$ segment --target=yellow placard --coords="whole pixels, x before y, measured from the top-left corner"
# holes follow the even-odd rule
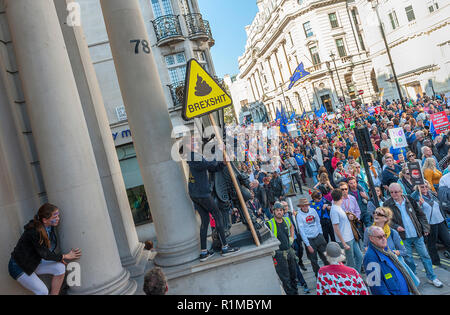
[[[391,279],[392,278],[392,274],[390,273],[386,274],[385,275],[386,280]]]
[[[188,63],[186,73],[186,77],[184,98],[182,114],[184,120],[191,120],[232,105],[232,99],[219,85],[212,77],[195,59],[191,59]]]

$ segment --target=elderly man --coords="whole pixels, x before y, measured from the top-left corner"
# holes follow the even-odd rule
[[[423,146],[421,150],[422,152],[422,160],[421,165],[423,166],[427,158],[433,158],[436,162],[436,167],[439,171],[443,172],[442,171],[439,166],[439,162],[437,158],[433,155],[432,149],[427,146]]]
[[[420,295],[414,282],[405,266],[390,249],[387,244],[386,234],[382,228],[377,226],[370,226],[367,232],[370,242],[363,261],[367,276],[367,283],[373,295]]]
[[[418,202],[426,216],[427,220],[430,225],[430,235],[425,238],[426,245],[432,261],[433,265],[437,266],[441,265],[439,256],[436,245],[438,238],[441,239],[447,251],[450,251],[450,236],[445,218],[446,217],[438,198],[428,187],[427,185],[419,185],[420,192],[416,191],[410,195]]]
[[[424,236],[428,236],[430,232],[430,226],[423,211],[417,203],[412,197],[405,195],[404,197],[402,187],[398,183],[394,183],[389,186],[390,198],[382,205],[390,208],[393,213],[393,217],[390,226],[398,232],[403,240],[408,253],[407,257],[405,257],[405,261],[415,274],[416,266],[413,257],[412,247],[414,246],[419,255],[422,262],[425,268],[428,281],[436,287],[440,289],[443,285],[439,280],[435,274],[432,267],[432,262],[424,242]]]
[[[421,150],[423,145],[424,139],[424,132],[420,130],[415,133],[416,138],[414,141],[411,146],[412,151],[414,152],[417,157],[417,158],[421,159],[422,157],[422,152]]]
[[[327,243],[323,235],[322,227],[320,223],[320,218],[315,210],[310,207],[310,202],[305,198],[301,198],[298,203],[300,210],[297,214],[296,218],[296,222],[303,240],[307,248],[307,256],[310,261],[316,277],[320,268],[317,255],[318,254],[320,258],[325,265],[328,265],[328,261],[324,255]]]

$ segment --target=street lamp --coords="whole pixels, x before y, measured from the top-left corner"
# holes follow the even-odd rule
[[[335,68],[336,74],[338,78],[339,83],[342,95],[342,99],[345,106],[346,101],[344,92],[342,86],[338,71],[335,60],[336,55],[335,55],[333,51],[330,51],[330,57],[332,60]],[[342,104],[342,101],[341,102]]]
[[[404,103],[402,95],[401,90],[396,73],[393,63],[389,47],[384,30],[383,26],[382,25],[380,15],[378,9],[378,0],[369,0],[367,1],[371,2],[372,7],[376,12],[381,33],[385,46],[386,50],[389,60],[393,75],[397,90],[404,111],[406,111],[406,107]]]
[[[339,99],[339,95],[338,95],[334,79],[333,74],[333,70],[332,72],[331,66],[329,61],[326,61],[326,66],[331,76],[332,83],[334,88],[334,90],[336,94],[338,99]]]

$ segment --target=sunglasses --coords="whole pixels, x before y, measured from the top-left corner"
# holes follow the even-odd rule
[[[375,238],[380,239],[378,240],[387,239],[387,235],[385,233],[384,235],[376,236],[372,236]]]
[[[386,215],[380,212],[374,212],[374,215],[385,217],[388,217]]]

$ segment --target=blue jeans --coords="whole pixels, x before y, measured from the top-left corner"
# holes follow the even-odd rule
[[[361,268],[363,260],[362,252],[361,252],[359,244],[353,239],[352,241],[346,243],[350,248],[349,250],[345,250],[346,261],[346,265],[355,269],[359,273],[361,272]],[[343,248],[344,248],[341,242],[339,245]]]
[[[273,218],[273,216],[271,212],[270,213],[270,208],[265,208],[263,207],[262,209],[264,214],[265,214],[268,219],[269,220]]]
[[[432,266],[432,262],[427,250],[423,237],[418,238],[419,237],[409,238],[404,240],[404,245],[406,249],[408,254],[405,258],[406,263],[416,275],[416,268],[415,263],[413,257],[413,251],[412,246],[414,246],[416,250],[419,255],[423,265],[424,265],[426,271],[426,275],[428,279],[432,281],[437,278],[433,270]]]
[[[313,175],[312,178],[315,186],[317,184],[318,182],[318,181],[317,177],[318,173],[317,171],[313,171]]]

